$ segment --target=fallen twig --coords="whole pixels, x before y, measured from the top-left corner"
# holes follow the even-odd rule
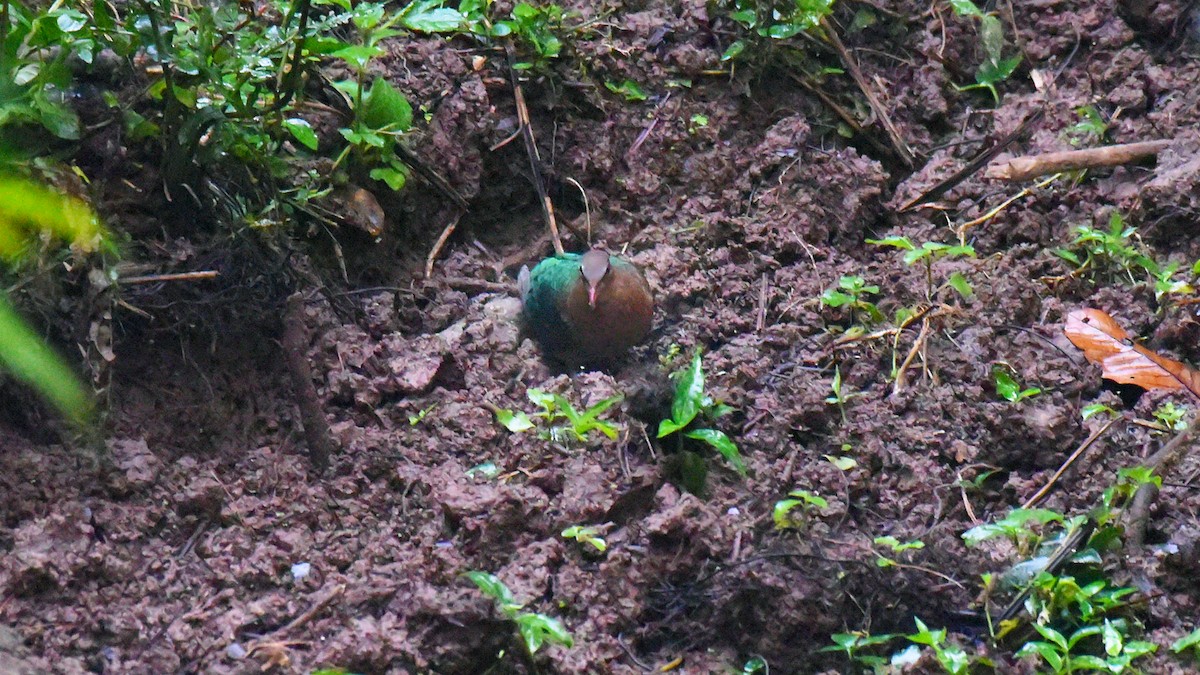
[[[177,281],[185,281],[217,278],[221,274],[217,270],[206,270],[193,272],[164,274],[146,275],[119,278],[119,283],[128,285],[160,282]]]
[[[892,120],[887,109],[878,98],[863,74],[857,63],[845,46],[829,21],[822,19],[821,24],[828,41],[838,53],[852,78],[867,99],[869,105],[882,124],[893,147],[898,157],[907,166],[911,168],[914,164],[914,157],[911,150],[904,141],[898,129]]]
[[[985,177],[1016,182],[1028,180],[1048,174],[1075,170],[1116,166],[1135,162],[1154,156],[1172,144],[1173,140],[1150,141],[1077,150],[1057,152],[999,160],[990,164],[985,173]]]
[[[975,173],[1002,151],[1022,136],[1044,116],[1044,108],[1038,108],[1028,115],[1017,128],[992,146],[980,152],[958,171],[916,197],[901,206],[897,211],[904,212],[930,201],[936,200]]]
[[[1062,476],[1083,454],[1097,440],[1112,427],[1111,426],[1121,417],[1114,417],[1086,439],[1067,459],[1051,477],[1044,486],[1022,504],[1021,509],[1030,509],[1042,501]]]
[[[464,212],[461,208],[453,216],[442,232],[439,236],[427,257],[425,268],[425,278],[427,279],[432,277],[434,262],[440,253],[446,242],[455,230]]]
[[[307,359],[308,336],[303,323],[303,294],[296,293],[288,298],[286,305],[282,343],[286,365],[291,377],[307,445],[310,462],[315,472],[319,474],[328,467],[334,444],[328,423],[321,408],[315,387],[312,382],[312,371]]]
[[[552,241],[556,254],[563,254],[564,250],[555,217],[553,205],[547,193],[540,169],[540,155],[537,149],[529,113],[520,82],[519,71],[516,67],[516,56],[511,42],[506,42],[505,46],[518,119],[530,164],[533,184],[537,192],[545,220],[550,231]]]

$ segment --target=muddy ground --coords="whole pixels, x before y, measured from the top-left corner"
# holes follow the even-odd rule
[[[472,568],[496,573],[529,608],[562,619],[575,645],[539,652],[538,673],[640,673],[677,663],[676,673],[731,672],[759,654],[774,673],[851,672],[843,656],[818,651],[835,631],[912,632],[915,616],[1012,673],[1034,668],[988,646],[977,600],[980,576],[1018,562],[1004,546],[965,547],[962,531],[1003,515],[1032,495],[1103,420],[1080,418],[1083,406],[1101,402],[1145,420],[1166,399],[1189,405],[1185,395],[1114,391],[1061,335],[1065,312],[1087,305],[1108,311],[1151,348],[1195,364],[1200,330],[1192,305],[1160,302],[1146,281],[1080,274],[1055,254],[1083,223],[1104,226],[1118,209],[1157,258],[1189,267],[1199,256],[1200,40],[1192,3],[1000,2],[999,13],[1025,58],[995,106],[986,92],[959,92],[980,59],[974,25],[939,3],[843,3],[838,22],[873,7],[877,23],[842,35],[917,161],[906,168],[849,76],[827,77],[821,87],[866,124],[865,137],[838,135],[839,118],[769,53],[733,70],[719,60],[734,26],[702,1],[567,3],[592,27],[568,37],[560,59],[525,85],[549,183],[563,219],[583,227],[584,204],[569,178],[586,188],[594,238],[642,266],[658,297],[653,335],[608,372],[555,373],[518,331],[515,269],[549,251],[527,245],[544,231],[520,139],[492,150],[516,128],[503,58],[474,71],[475,46],[459,39],[397,38],[379,67],[430,114],[413,147],[472,201],[432,278],[422,279],[423,258],[452,214],[438,194],[419,180],[388,208],[388,232],[379,244],[343,233],[350,284],[326,294],[309,287],[304,314],[314,383],[339,450],[325,476],[311,472],[274,314],[215,281],[189,289],[143,288],[130,304],[152,308],[150,320],[117,306],[106,444],[112,463],[94,460],[17,413],[6,416],[0,460],[0,623],[0,660],[11,672],[240,673],[343,667],[357,673],[533,672],[493,607],[461,574]],[[974,174],[926,208],[898,209],[1041,110],[1044,114],[1008,151],[1028,154],[1069,148],[1078,108],[1092,105],[1109,120],[1108,141],[1178,139],[1156,164],[1100,170],[1038,187],[965,232],[978,256],[906,266],[897,250],[864,244],[869,237],[955,242],[954,227],[981,217],[1024,188]],[[1197,461],[1187,459],[1173,470],[1152,512],[1147,547],[1110,554],[1109,577],[1139,589],[1144,635],[1161,649],[1142,664],[1147,672],[1185,672],[1190,666],[1165,649],[1200,617]],[[744,479],[713,458],[704,494],[681,489],[669,446],[652,439],[671,402],[665,361],[675,345],[684,357],[702,348],[711,391],[737,411],[718,424],[739,444],[751,474]],[[559,392],[583,406],[620,392],[625,400],[605,415],[621,430],[616,441],[552,442],[499,427],[490,406],[534,411],[525,394],[532,387]],[[1156,450],[1168,435],[1121,421],[1061,480],[1044,507],[1083,514],[1123,468]],[[926,335],[917,321],[899,334],[840,341],[855,318],[815,299],[849,273],[878,285],[880,310],[932,307]],[[771,508],[793,488],[827,499],[797,530],[776,531]],[[994,364],[1009,364],[1019,381],[1044,392],[1015,405],[999,398],[991,381]],[[924,541],[924,548],[895,556],[909,566],[878,568],[874,538]],[[567,525],[596,525],[609,545],[601,556],[559,535]],[[192,302],[222,321],[163,324],[174,302]],[[974,286],[972,297],[928,289],[956,271]],[[604,83],[636,80],[651,98],[627,102]],[[129,206],[106,213],[116,230],[146,218]],[[842,408],[828,403],[836,365],[851,397]],[[922,339],[899,390],[890,374]],[[854,468],[838,469],[827,457],[852,457]],[[829,66],[838,57],[801,41]],[[995,471],[969,491],[960,485]]]

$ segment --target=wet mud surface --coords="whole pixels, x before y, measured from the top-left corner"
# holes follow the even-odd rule
[[[430,112],[414,149],[472,201],[430,280],[421,278],[424,256],[451,215],[438,194],[419,182],[399,200],[385,201],[389,233],[345,246],[350,292],[309,295],[304,311],[314,383],[339,451],[324,476],[313,475],[277,336],[247,307],[244,330],[156,339],[136,330],[115,341],[106,462],[12,425],[0,431],[0,626],[0,653],[34,672],[203,673],[304,672],[335,666],[362,673],[532,673],[509,625],[461,574],[482,569],[497,575],[529,609],[562,619],[575,643],[538,652],[538,673],[638,673],[681,660],[677,673],[730,672],[760,654],[775,673],[847,672],[844,657],[819,651],[836,631],[911,632],[914,615],[982,651],[987,630],[975,606],[981,574],[1002,571],[1017,559],[1001,546],[965,547],[962,531],[1000,517],[1035,493],[1103,420],[1081,418],[1084,406],[1100,402],[1147,420],[1163,401],[1191,404],[1183,394],[1117,392],[1061,335],[1066,313],[1084,305],[1106,310],[1153,349],[1195,364],[1200,358],[1195,306],[1161,302],[1146,281],[1082,275],[1056,254],[1083,224],[1105,227],[1118,210],[1158,260],[1189,267],[1199,256],[1200,43],[1184,3],[1156,2],[1153,13],[1104,2],[1011,2],[1023,62],[994,108],[988,93],[956,91],[978,59],[973,28],[940,4],[887,3],[876,25],[843,36],[918,160],[911,170],[889,153],[882,127],[848,143],[829,108],[780,67],[730,68],[720,60],[730,26],[697,1],[576,6],[594,28],[571,38],[557,64],[525,85],[549,183],[573,250],[584,249],[584,206],[572,179],[587,189],[592,237],[641,266],[657,296],[655,328],[647,341],[606,372],[556,373],[518,329],[515,270],[550,251],[528,245],[544,231],[520,139],[492,150],[517,128],[503,58],[475,71],[468,43],[400,38],[380,64],[394,84]],[[1193,629],[1199,615],[1196,459],[1178,464],[1152,510],[1147,548],[1122,551],[1110,577],[1145,593],[1145,637],[1163,646]],[[1030,190],[990,218],[983,217],[1025,187],[972,175],[926,208],[898,210],[1041,109],[1042,116],[1008,153],[1064,151],[1084,105],[1109,117],[1109,142],[1177,139],[1155,164],[1104,169]],[[668,371],[679,368],[700,348],[712,394],[736,410],[718,423],[741,447],[749,477],[712,457],[703,494],[683,490],[672,459],[675,448],[653,438],[672,401]],[[1085,513],[1123,468],[1156,451],[1167,434],[1119,422],[1065,475],[1043,505],[1064,513]],[[603,415],[620,433],[580,442],[511,433],[495,421],[494,408],[532,411],[530,387],[561,394],[581,409],[619,393],[625,399]],[[865,277],[884,316],[910,306],[924,317],[896,333],[885,322],[852,335],[859,316],[816,300],[845,274]],[[963,233],[977,255],[905,265],[898,250],[864,243],[889,236],[955,244],[955,227],[980,219]],[[794,488],[826,498],[798,529],[776,530],[771,509]],[[997,396],[991,374],[998,363],[1040,394],[1013,405]],[[925,542],[890,569],[877,566],[880,536]],[[609,545],[601,555],[559,534],[569,525],[594,525]],[[870,115],[850,78],[827,79],[828,93]],[[1185,672],[1185,665],[1164,650],[1142,663],[1147,672]],[[652,98],[629,103],[603,84],[637,81]],[[1033,672],[1030,665],[996,653],[1004,672]],[[974,288],[966,298],[944,284],[956,272]],[[836,367],[849,400],[828,403]]]

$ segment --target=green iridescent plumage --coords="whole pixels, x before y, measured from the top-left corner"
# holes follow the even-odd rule
[[[653,312],[653,301],[649,287],[639,270],[625,259],[595,251],[583,255],[568,253],[544,259],[531,271],[523,270],[519,282],[523,303],[523,316],[526,327],[548,356],[571,365],[591,364],[613,358],[643,339],[650,330]]]

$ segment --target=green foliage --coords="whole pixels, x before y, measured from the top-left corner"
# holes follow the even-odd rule
[[[0,114],[0,147],[7,146],[11,150],[27,145],[29,130],[44,130],[58,139],[75,140],[80,139],[80,122],[74,110],[66,103],[72,79],[69,61],[77,54],[80,61],[91,64],[97,50],[92,27],[87,17],[77,10],[56,5],[42,13],[29,9],[22,3],[10,0],[5,3],[3,38],[0,48]]]
[[[954,644],[946,642],[946,629],[932,630],[918,617],[913,617],[917,628],[917,632],[904,636],[915,644],[927,646],[933,651],[936,659],[945,672],[954,675],[967,674],[970,663],[970,658],[962,648]]]
[[[745,476],[747,471],[738,447],[724,432],[708,427],[698,427],[699,424],[715,422],[719,418],[731,412],[732,408],[716,401],[705,392],[705,380],[700,353],[697,349],[687,367],[674,374],[676,385],[670,418],[661,420],[657,434],[660,439],[683,431],[682,436],[699,441],[717,451],[740,475]]]
[[[1128,640],[1127,628],[1124,622],[1104,620],[1101,625],[1087,625],[1073,631],[1068,638],[1054,628],[1035,623],[1033,626],[1045,640],[1027,642],[1016,654],[1018,658],[1036,656],[1056,673],[1070,673],[1083,670],[1092,670],[1116,673],[1124,672],[1135,659],[1152,653],[1157,650],[1157,645],[1146,641]],[[1072,653],[1086,641],[1093,641],[1098,637],[1102,641],[1103,651],[1099,654],[1078,654]]]
[[[81,252],[94,250],[104,243],[102,230],[94,213],[80,200],[59,194],[27,179],[0,174],[0,255],[9,265],[17,265],[45,241],[62,240]],[[92,396],[67,365],[24,321],[0,293],[0,367],[21,381],[32,387],[67,419],[81,423],[90,417],[92,410]]]
[[[581,544],[587,545],[593,548],[599,553],[604,553],[607,549],[607,543],[598,533],[596,528],[588,526],[572,526],[563,530],[561,534],[562,537],[575,540]]]
[[[1073,145],[1081,145],[1085,141],[1089,140],[1102,142],[1106,140],[1110,125],[1094,104],[1080,107],[1074,110],[1081,120],[1067,130],[1067,135]]]
[[[1177,406],[1173,401],[1167,401],[1161,405],[1152,413],[1153,417],[1157,420],[1169,431],[1181,431],[1187,428],[1188,424],[1185,419],[1189,409],[1185,406]]]
[[[835,374],[831,384],[832,396],[826,397],[825,402],[829,404],[836,404],[839,408],[843,423],[847,422],[845,410],[845,404],[852,399],[866,395],[861,392],[855,392],[851,393],[844,390],[842,378],[840,372],[840,367],[835,367]]]
[[[1117,414],[1115,410],[1109,406],[1102,404],[1091,404],[1084,407],[1081,412],[1082,419],[1086,420],[1095,415],[1100,414],[1116,415]]]
[[[1077,273],[1089,271],[1099,276],[1109,278],[1117,276],[1126,278],[1131,284],[1143,279],[1154,286],[1156,299],[1161,300],[1166,296],[1195,294],[1195,289],[1190,281],[1174,278],[1180,266],[1177,262],[1161,265],[1145,250],[1136,234],[1136,228],[1127,226],[1122,215],[1114,211],[1109,219],[1109,226],[1107,230],[1082,225],[1076,228],[1076,237],[1069,247],[1054,250],[1056,255],[1077,267]]]
[[[821,648],[822,652],[843,652],[850,661],[871,669],[874,672],[884,672],[888,662],[887,658],[881,655],[860,653],[861,651],[887,644],[900,636],[896,634],[888,634],[872,635],[867,632],[858,631],[847,633],[835,633],[830,637],[834,645]]]
[[[533,55],[533,61],[520,61],[513,66],[517,69],[524,70],[545,65],[548,60],[555,58],[561,53],[563,44],[558,35],[563,29],[564,10],[556,4],[536,5],[519,1],[512,9],[509,20],[496,21],[489,33],[494,37],[514,36],[530,47]],[[473,17],[481,17],[490,3],[482,0],[468,0],[461,3],[460,7],[466,15]]]
[[[950,4],[956,14],[961,17],[968,17],[979,21],[978,35],[983,54],[983,58],[976,71],[976,84],[959,87],[960,91],[975,89],[985,89],[991,93],[995,103],[999,106],[999,95],[995,85],[1009,78],[1021,62],[1021,54],[1004,57],[1004,31],[1002,22],[994,14],[982,12],[971,0],[951,0]]]
[[[757,38],[779,40],[790,38],[800,33],[814,30],[833,10],[833,0],[734,0],[728,16]],[[731,43],[722,56],[723,61],[734,59],[744,52],[748,44],[748,38],[743,38]]]
[[[621,95],[629,102],[645,101],[648,97],[644,90],[633,80],[627,79],[619,83],[607,81],[605,83],[606,88],[612,92]]]
[[[822,305],[833,308],[848,307],[851,312],[851,321],[857,323],[861,314],[868,324],[881,323],[885,318],[875,304],[865,299],[865,296],[878,294],[880,289],[877,285],[868,285],[863,277],[855,275],[841,277],[837,285],[826,289],[819,298]]]
[[[1171,651],[1178,654],[1187,651],[1192,651],[1194,657],[1200,658],[1200,629],[1196,629],[1187,635],[1173,642],[1170,646]]]
[[[1002,398],[1012,403],[1018,403],[1023,400],[1041,393],[1042,389],[1034,387],[1022,389],[1010,367],[1000,364],[995,364],[992,368],[993,383],[997,394]]]
[[[932,274],[932,265],[934,261],[944,258],[963,257],[975,257],[975,251],[972,246],[964,244],[955,245],[938,242],[924,242],[918,247],[908,237],[898,236],[891,236],[881,239],[867,239],[865,243],[896,248],[904,251],[903,261],[907,266],[924,261],[927,284],[926,294],[930,299],[935,294]],[[971,296],[972,290],[967,280],[960,275],[956,277],[952,276],[946,284],[965,298]]]
[[[776,530],[797,529],[802,529],[811,513],[828,507],[828,502],[824,498],[806,490],[797,489],[790,491],[788,498],[775,502],[772,514],[774,525]],[[799,507],[802,515],[797,516],[794,511]]]
[[[872,541],[875,545],[889,548],[893,554],[899,554],[909,550],[918,550],[923,549],[925,545],[923,541],[917,540],[902,542],[890,535],[889,536],[877,537]],[[899,564],[894,559],[880,555],[876,557],[876,565],[882,568],[896,566]]]
[[[573,646],[573,638],[559,619],[539,613],[523,612],[525,604],[516,602],[507,586],[494,575],[481,571],[469,571],[464,574],[474,583],[484,595],[492,599],[501,615],[515,624],[521,637],[522,644],[531,657],[545,644],[554,644],[569,647]]]
[[[967,546],[972,547],[977,546],[983,542],[996,537],[1006,537],[1022,551],[1030,550],[1042,541],[1042,535],[1032,529],[1033,525],[1043,526],[1052,523],[1062,523],[1066,521],[1063,515],[1054,511],[1043,509],[1013,509],[1002,519],[994,523],[986,523],[970,529],[963,533],[962,537]]]
[[[618,428],[611,423],[599,419],[600,415],[623,398],[619,395],[605,399],[583,411],[579,411],[562,395],[549,393],[531,387],[527,392],[527,398],[541,409],[530,416],[526,412],[495,408],[494,413],[498,422],[512,433],[521,433],[537,427],[533,418],[541,419],[548,426],[538,434],[544,439],[554,442],[587,442],[589,433],[596,432],[612,440],[617,440]]]

